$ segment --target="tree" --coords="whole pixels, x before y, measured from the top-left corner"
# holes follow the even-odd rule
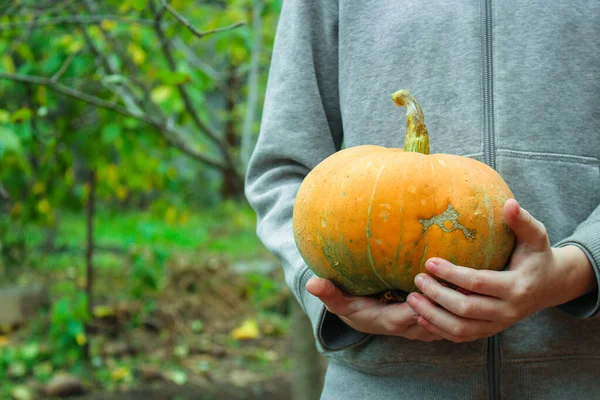
[[[244,166],[249,150],[258,101],[261,47],[250,49],[262,41],[260,28],[261,12],[273,18],[278,12],[278,2],[270,2],[266,8],[258,0],[254,4],[241,1],[200,5],[192,1],[140,0],[98,2],[94,0],[79,2],[48,1],[41,5],[31,1],[15,3],[5,14],[0,27],[5,36],[2,41],[8,50],[2,57],[0,80],[9,80],[27,85],[29,118],[34,121],[42,108],[46,120],[51,119],[65,100],[51,99],[47,89],[54,94],[85,103],[71,107],[81,116],[98,127],[97,120],[107,118],[111,123],[100,123],[102,127],[110,126],[114,130],[103,135],[103,139],[117,138],[119,133],[115,127],[128,121],[138,129],[143,125],[144,135],[152,134],[202,165],[219,171],[223,177],[222,194],[228,197],[241,195]],[[245,119],[239,116],[245,107],[240,88],[250,78],[249,103]],[[240,156],[238,139],[243,119],[245,133],[243,161]],[[2,97],[10,93],[13,100],[16,90],[9,85],[0,89]],[[249,14],[258,27],[247,28],[245,20]],[[86,140],[93,145],[98,138]],[[202,31],[195,26],[207,27]]]

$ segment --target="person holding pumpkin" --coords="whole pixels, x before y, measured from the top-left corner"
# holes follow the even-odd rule
[[[259,139],[248,169],[245,194],[258,215],[257,233],[268,248],[281,259],[288,284],[312,322],[319,350],[329,359],[322,399],[416,398],[425,399],[529,399],[597,398],[600,394],[600,329],[598,284],[600,277],[600,122],[598,111],[600,100],[600,5],[583,0],[551,4],[540,0],[493,2],[427,2],[285,0],[277,32]],[[482,270],[480,265],[458,265],[436,256],[425,261],[425,271],[413,279],[417,290],[409,295],[406,302],[387,304],[367,296],[350,296],[328,280],[316,278],[297,249],[292,224],[295,197],[306,175],[325,159],[343,149],[369,144],[401,149],[403,137],[398,134],[399,113],[389,96],[398,88],[410,88],[427,110],[432,153],[456,154],[480,161],[497,170],[515,195],[504,203],[503,219],[516,236],[516,246],[504,271]],[[393,171],[418,181],[424,178],[411,171]],[[429,183],[440,186],[456,183],[433,180]],[[355,187],[356,196],[371,188]]]

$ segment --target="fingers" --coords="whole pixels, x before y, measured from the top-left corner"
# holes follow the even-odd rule
[[[348,317],[360,309],[366,299],[346,295],[331,282],[325,279],[319,278],[312,278],[307,282],[306,287],[307,291],[321,300],[329,311],[341,317]]]
[[[403,337],[407,339],[413,340],[417,340],[426,342],[430,342],[440,340],[444,338],[441,335],[428,330],[424,327],[416,323],[405,330]]]
[[[427,331],[417,324],[418,315],[412,307],[407,303],[384,304],[372,298],[366,297],[352,296],[345,294],[329,281],[321,278],[313,278],[307,282],[306,287],[307,291],[321,300],[329,311],[337,315],[347,324],[357,330],[367,333],[394,336],[399,336],[415,340],[430,341],[442,339],[440,337]]]
[[[510,274],[503,272],[487,270],[479,270],[455,265],[443,259],[437,258],[431,258],[425,265],[426,269],[434,275],[444,280],[452,283],[471,292],[502,298],[508,292],[512,284]]]
[[[431,277],[425,274],[419,274],[415,280],[417,286],[423,293],[423,294],[434,302],[456,315],[466,318],[493,321],[497,316],[497,312],[501,309],[502,301],[493,297],[476,295],[466,295],[458,291],[444,286]]]
[[[537,220],[527,211],[520,207],[519,203],[514,199],[508,199],[504,206],[504,217],[507,223],[515,233],[519,244],[525,244],[533,250],[545,250],[550,245],[546,228],[541,222]]]
[[[489,336],[489,332],[493,332],[493,327],[492,322],[458,317],[445,309],[441,307],[437,307],[433,304],[424,296],[413,292],[408,298],[409,304],[422,316],[418,319],[418,323],[430,332],[441,336],[449,340],[457,342],[467,341],[482,337]],[[422,321],[422,318],[436,326],[437,330]]]
[[[479,339],[478,337],[456,337],[442,330],[428,321],[423,317],[418,318],[418,326],[429,332],[432,335],[457,343],[473,341]]]

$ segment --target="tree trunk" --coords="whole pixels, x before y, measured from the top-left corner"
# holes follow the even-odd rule
[[[296,300],[293,297],[291,300],[292,304],[291,308],[292,314],[292,353],[294,364],[292,379],[292,400],[319,400],[323,386],[325,367],[325,360],[317,350],[314,335],[310,321]]]
[[[89,174],[89,178],[88,182],[90,187],[87,204],[87,242],[85,260],[86,258],[86,285],[87,305],[89,317],[92,320],[93,312],[93,293],[94,273],[93,263],[94,241],[94,225],[95,205],[96,183],[96,173],[95,169],[92,169]],[[89,339],[89,325],[86,329],[87,340],[84,346],[85,357],[89,367],[91,361]]]
[[[236,133],[236,128],[234,111],[237,100],[237,94],[239,91],[239,79],[235,68],[233,65],[229,68],[225,91],[225,100],[226,98],[225,112],[227,119],[225,125],[225,137],[228,147],[233,150],[239,147],[239,139]],[[223,170],[223,183],[221,189],[221,194],[223,199],[229,199],[239,196],[242,192],[240,185],[239,178],[235,172],[230,169]]]
[[[241,142],[240,156],[243,167],[245,171],[253,149],[253,127],[256,117],[256,112],[258,107],[259,93],[260,57],[262,46],[262,23],[261,16],[263,5],[262,0],[254,0],[253,5],[252,21],[253,39],[250,69],[248,81],[248,96],[246,113],[243,126]]]

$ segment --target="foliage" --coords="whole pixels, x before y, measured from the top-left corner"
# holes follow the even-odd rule
[[[57,92],[52,85],[29,85],[0,77],[0,181],[12,198],[9,211],[13,220],[27,220],[49,226],[56,222],[58,209],[80,210],[90,192],[86,174],[92,169],[97,171],[99,180],[98,195],[107,205],[145,207],[158,200],[176,207],[186,203],[210,205],[219,201],[218,191],[227,168],[211,166],[175,145],[179,140],[192,149],[192,153],[223,162],[222,150],[205,130],[223,138],[228,122],[233,122],[235,136],[239,135],[245,107],[246,86],[253,31],[248,24],[252,3],[247,1],[214,2],[200,5],[193,1],[173,1],[169,5],[199,30],[205,32],[246,20],[244,26],[199,38],[163,9],[160,32],[153,25],[152,3],[156,9],[163,4],[157,0],[149,1],[87,1],[59,3],[42,11],[27,2],[15,2],[0,19],[0,74],[55,79],[55,83],[119,106],[133,115],[126,116]],[[263,9],[263,36],[261,94],[264,90],[271,44],[279,6],[279,1],[269,1]],[[226,149],[235,159],[239,140],[233,138]],[[225,100],[233,92],[233,108],[227,109]],[[167,52],[156,43],[169,43]],[[190,107],[185,104],[186,96],[190,99]]]
[[[143,363],[164,363],[168,380],[183,384],[193,372],[205,375],[214,370],[215,359],[194,360],[193,367],[185,364],[189,343],[178,344],[172,354],[153,358],[103,355],[105,341],[120,335],[128,338],[143,329],[159,329],[160,348],[170,346],[169,329],[156,325],[173,270],[179,263],[199,265],[215,255],[230,264],[240,260],[272,260],[255,235],[254,212],[241,199],[240,181],[245,167],[240,145],[249,125],[250,143],[256,138],[260,113],[252,113],[251,91],[258,92],[258,106],[262,102],[271,50],[281,0],[223,0],[200,2],[190,0],[54,1],[14,0],[2,5],[0,17],[0,277],[21,284],[42,280],[50,287],[52,306],[15,333],[0,337],[0,398],[8,397],[14,383],[19,390],[31,379],[44,383],[61,370],[85,375],[84,346],[92,349],[93,381],[100,380],[108,390],[130,386],[140,378],[133,371]],[[249,304],[262,339],[287,333],[282,280],[255,272],[242,279],[238,293]],[[85,288],[86,204],[92,194],[96,201],[94,241],[95,296],[90,316]],[[185,322],[202,345],[243,348],[228,333],[241,319],[226,321],[224,332],[216,333],[208,320],[198,318]],[[247,349],[231,368],[249,365],[263,366],[276,359],[274,351]],[[87,330],[99,322],[119,322],[109,334]],[[260,31],[255,29],[253,15],[259,9]],[[92,172],[98,178],[94,193],[91,184]],[[122,315],[121,303],[134,308]],[[262,46],[255,52],[258,37]],[[260,74],[252,80],[253,70]]]

